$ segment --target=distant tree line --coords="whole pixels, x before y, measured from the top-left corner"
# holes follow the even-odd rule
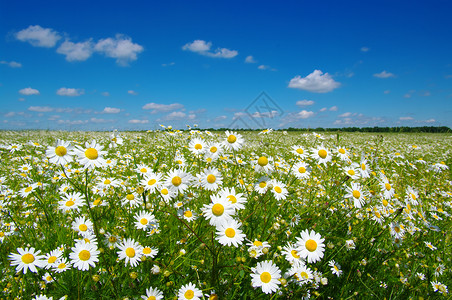
[[[433,126],[411,127],[406,126],[396,127],[376,127],[354,127],[332,128],[324,128],[320,127],[316,128],[298,128],[290,127],[286,129],[280,129],[277,131],[288,131],[311,132],[370,132],[374,132],[383,133],[383,132],[392,133],[452,133],[452,131],[449,127],[443,126]],[[245,128],[241,129],[232,129],[238,131],[260,131],[263,129],[248,129]],[[217,129],[209,128],[205,130],[214,131],[221,131],[232,130],[227,128],[221,128]]]

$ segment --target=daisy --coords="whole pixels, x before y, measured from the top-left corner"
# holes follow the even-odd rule
[[[425,245],[430,249],[433,251],[437,249],[437,247],[436,247],[432,244],[430,242],[424,241]]]
[[[321,260],[324,254],[324,239],[321,238],[321,235],[312,230],[311,232],[305,230],[301,232],[301,238],[297,237],[297,241],[296,244],[299,254],[303,259],[307,259],[308,263],[314,263]]]
[[[95,263],[99,261],[98,256],[100,252],[97,247],[96,243],[87,243],[83,241],[75,244],[75,246],[71,248],[72,252],[69,255],[72,265],[79,270],[83,271],[87,271],[90,267],[95,267]]]
[[[290,276],[293,276],[298,284],[299,285],[303,285],[312,281],[313,281],[314,277],[312,270],[310,268],[303,264],[299,265],[295,265],[291,267],[288,272]]]
[[[354,180],[359,179],[360,175],[360,173],[356,167],[355,169],[355,166],[351,165],[353,166],[348,166],[344,167],[344,171],[346,175],[347,176]]]
[[[440,291],[439,292],[444,295],[448,293],[448,291],[447,286],[441,283],[442,282],[435,281],[433,281],[431,282],[434,292]]]
[[[212,160],[216,160],[218,157],[222,155],[223,151],[222,145],[219,143],[210,143],[206,148],[207,150],[205,154],[207,158],[211,158]]]
[[[128,193],[121,201],[122,206],[131,207],[136,207],[141,205],[143,201],[142,197],[137,193],[135,192],[130,192],[132,193]]]
[[[291,147],[292,149],[293,150],[289,151],[301,159],[303,159],[307,157],[306,150],[302,147],[304,146],[298,145],[294,145]]]
[[[184,168],[186,165],[186,160],[184,156],[179,153],[177,153],[174,159],[175,166],[180,168]]]
[[[70,269],[72,265],[66,258],[61,258],[55,262],[55,266],[51,269],[54,271],[58,273],[61,273],[66,271]]]
[[[192,180],[192,176],[184,171],[183,169],[179,170],[173,170],[169,171],[165,178],[165,184],[171,191],[182,193],[188,188]]]
[[[247,236],[238,228],[242,225],[240,223],[232,219],[231,220],[225,221],[216,227],[217,231],[217,235],[216,239],[221,244],[225,246],[231,246],[231,243],[235,248],[242,244],[244,239]]]
[[[103,146],[99,145],[95,140],[90,143],[86,142],[85,145],[86,149],[81,148],[83,147],[78,146],[74,149],[78,162],[86,168],[92,169],[96,167],[102,167],[106,166],[105,160],[103,157],[104,154],[106,154],[106,151],[102,151]]]
[[[244,140],[241,135],[231,131],[225,131],[226,139],[223,143],[223,145],[227,150],[231,150],[231,149],[236,151],[239,150],[244,142]]]
[[[151,287],[147,289],[146,290],[146,295],[142,295],[141,298],[147,300],[159,300],[163,299],[163,292],[156,288]]]
[[[274,180],[270,180],[268,184],[273,186],[272,187],[271,191],[277,200],[285,200],[288,194],[288,190],[286,189],[286,185],[281,182]]]
[[[123,139],[120,135],[116,129],[110,135],[110,141],[109,148],[115,148],[119,145],[122,145],[123,143]]]
[[[10,153],[15,153],[13,152],[18,151],[22,149],[22,145],[20,144],[12,144],[10,145],[5,149],[10,151]]]
[[[273,160],[271,157],[261,156],[254,163],[254,168],[255,172],[259,173],[263,173],[270,174],[274,169],[272,163],[273,165]]]
[[[118,187],[120,186],[120,181],[116,179],[112,178],[100,178],[100,182],[97,185],[99,189],[106,189]]]
[[[85,219],[85,217],[76,217],[72,224],[72,229],[74,230],[84,237],[85,237],[90,234],[93,230],[93,224],[89,219]]]
[[[279,268],[271,261],[265,261],[261,262],[258,262],[256,266],[251,268],[252,285],[254,288],[261,287],[263,292],[266,294],[272,293],[278,290],[278,286],[280,283],[279,279],[281,278],[281,272]]]
[[[108,246],[112,249],[117,246],[117,244],[121,242],[121,238],[120,237],[107,232],[105,235],[105,240]]]
[[[412,205],[417,205],[419,203],[417,199],[419,198],[419,196],[418,192],[411,187],[407,187],[407,189],[406,202],[411,204]]]
[[[188,209],[182,210],[181,209],[180,215],[182,215],[184,219],[188,221],[189,222],[193,221],[197,219],[197,214],[192,211],[193,210],[186,208]]]
[[[228,199],[212,195],[211,198],[212,203],[208,204],[204,204],[202,209],[204,217],[208,220],[210,224],[215,226],[220,225],[224,221],[228,221],[232,219],[232,215],[235,213],[234,209]]]
[[[204,173],[200,174],[197,175],[198,178],[202,187],[207,190],[214,191],[218,189],[218,188],[222,183],[223,178],[221,174],[217,169],[213,168],[207,168]]]
[[[402,239],[404,235],[405,231],[405,228],[403,224],[399,223],[392,222],[390,225],[390,232],[393,237],[397,239]]]
[[[332,273],[338,277],[342,274],[342,270],[340,269],[340,265],[338,265],[334,260],[330,260],[328,264],[331,268]]]
[[[152,172],[150,167],[144,164],[140,164],[138,165],[137,166],[135,170],[140,174],[143,175],[149,174],[148,173]]]
[[[24,188],[23,188],[19,191],[19,195],[23,198],[25,198],[30,194],[37,188],[37,184],[29,184],[29,185]]]
[[[203,295],[201,290],[197,288],[194,284],[190,283],[184,285],[179,289],[178,294],[178,300],[198,300],[203,298]]]
[[[165,186],[164,186],[159,190],[160,196],[165,200],[163,201],[168,202],[169,200],[173,199],[177,196],[176,192],[169,189]]]
[[[125,260],[125,264],[126,266],[128,262],[133,268],[137,266],[141,260],[141,256],[143,255],[143,248],[139,243],[134,241],[133,239],[129,238],[130,239],[126,239],[120,244],[118,246],[119,251],[117,253],[119,257],[120,260],[124,259]]]
[[[328,149],[322,145],[320,145],[320,146],[316,148],[312,148],[311,151],[312,152],[311,157],[317,160],[318,164],[322,164],[326,165],[327,163],[328,162],[332,160],[332,156]]]
[[[193,138],[189,143],[189,150],[195,155],[199,155],[204,154],[207,150],[207,146],[205,142],[199,138]]]
[[[72,161],[73,159],[73,155],[72,157],[74,147],[72,146],[71,146],[70,142],[61,140],[58,139],[56,143],[55,147],[49,146],[46,151],[46,155],[49,159],[49,163],[64,165]]]
[[[363,191],[359,183],[356,183],[352,182],[350,187],[346,187],[346,191],[345,198],[350,198],[354,203],[354,207],[359,208],[360,208],[365,204],[364,200],[366,195]]]
[[[264,176],[264,177],[259,178],[258,182],[255,185],[255,189],[259,194],[263,194],[267,192],[268,188],[268,184],[269,178]]]
[[[282,248],[282,252],[280,252],[284,255],[286,260],[292,265],[296,265],[296,266],[304,264],[304,262],[300,255],[299,255],[295,245],[289,242]]]
[[[355,242],[352,240],[346,240],[345,245],[346,249],[348,250],[352,250],[356,248]]]
[[[236,210],[244,209],[245,207],[244,205],[247,201],[245,197],[244,198],[242,193],[236,193],[234,186],[230,188],[226,187],[219,192],[219,197],[223,198],[227,198],[231,203],[233,208]]]
[[[54,281],[51,275],[49,274],[51,273],[46,272],[42,277],[42,279],[46,284],[49,283],[53,282]]]
[[[142,251],[142,255],[146,257],[154,258],[158,253],[158,249],[153,247],[145,246],[147,247],[143,247]]]
[[[381,177],[380,186],[381,187],[384,197],[384,198],[388,200],[392,198],[392,197],[395,193],[395,191],[394,189],[389,182],[389,180],[384,176]]]
[[[350,160],[349,159],[349,154],[347,150],[343,147],[340,146],[336,148],[336,152],[341,160],[346,161]]]
[[[27,173],[31,171],[32,170],[32,166],[29,164],[25,164],[21,165],[18,169],[19,171]]]
[[[360,168],[358,169],[361,174],[361,177],[364,178],[369,178],[370,176],[370,170],[366,159],[362,159],[360,163]]]
[[[153,224],[156,220],[153,214],[150,213],[145,211],[141,211],[141,212],[135,214],[135,217],[134,217],[136,221],[135,223],[135,227],[138,229],[144,230],[148,229],[151,225],[152,222]]]
[[[81,193],[77,192],[72,192],[74,193],[69,193],[66,195],[64,195],[58,203],[59,205],[59,209],[63,211],[64,213],[70,211],[79,211],[80,207],[84,206],[84,197]]]
[[[9,256],[9,260],[11,260],[11,265],[16,267],[16,271],[18,274],[21,270],[25,275],[29,269],[33,273],[38,273],[37,267],[42,268],[46,266],[45,257],[44,255],[40,255],[40,250],[36,251],[35,252],[35,248],[31,247],[32,248],[17,248],[18,254],[12,253]]]
[[[295,177],[299,179],[304,179],[309,177],[310,175],[311,169],[308,164],[307,164],[304,162],[299,162],[295,164],[294,164],[291,170]]]
[[[58,249],[54,249],[56,250],[53,250],[49,253],[45,255],[45,260],[46,264],[45,267],[46,269],[50,269],[51,267],[55,267],[56,265],[57,260],[61,259],[64,252]]]

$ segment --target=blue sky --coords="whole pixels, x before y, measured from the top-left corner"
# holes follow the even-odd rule
[[[202,128],[237,127],[257,128],[379,126],[452,126],[452,26],[451,1],[330,1],[289,1],[278,3],[274,1],[222,1],[130,1],[119,4],[109,1],[0,1],[0,129],[130,130],[135,129],[157,129],[159,124],[181,127],[197,124]]]

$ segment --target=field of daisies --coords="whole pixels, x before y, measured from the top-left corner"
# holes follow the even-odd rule
[[[449,289],[452,285],[452,221],[452,138],[450,134],[289,133],[270,129],[259,132],[212,132],[189,129],[181,131],[163,127],[160,131],[136,132],[52,132],[40,131],[0,132],[0,299],[300,299],[450,299]]]

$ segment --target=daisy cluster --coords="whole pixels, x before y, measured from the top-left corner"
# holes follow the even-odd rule
[[[210,132],[190,128],[184,131],[162,126],[162,130],[143,132],[0,132],[0,244],[0,298],[62,299],[68,298],[189,299],[259,299],[267,297],[286,299],[332,298],[449,297],[448,288],[452,283],[451,264],[452,140],[450,135],[376,134],[347,133],[335,134],[281,132],[269,128],[259,132]]]

